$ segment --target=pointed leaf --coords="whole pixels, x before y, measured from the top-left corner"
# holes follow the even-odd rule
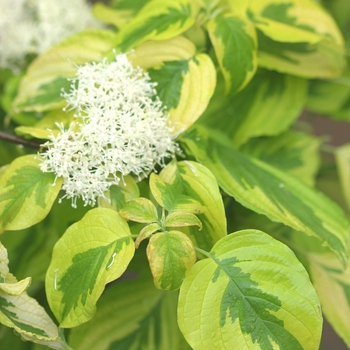
[[[257,41],[255,28],[251,21],[244,17],[237,17],[230,14],[227,14],[208,21],[208,32],[216,54],[222,72],[225,79],[226,93],[230,92],[234,93],[244,88],[254,75],[257,68]]]
[[[261,231],[253,230],[237,231],[217,242],[206,259],[196,263],[185,280],[180,290],[178,311],[180,328],[189,344],[196,349],[236,349],[249,350],[254,348],[265,349],[318,349],[322,327],[322,318],[319,302],[315,291],[304,268],[289,248]]]
[[[145,198],[136,198],[127,201],[125,205],[118,213],[125,219],[142,223],[153,223],[158,221],[158,215],[157,210],[155,206],[149,199]]]
[[[259,50],[258,55],[259,65],[282,72],[307,77],[329,78],[338,76],[345,66],[344,43],[340,32],[331,16],[319,5],[310,0],[273,0],[254,0],[250,2],[249,11],[258,30],[258,36]]]
[[[138,248],[142,241],[148,238],[153,234],[156,232],[161,230],[161,228],[158,223],[153,223],[146,226],[142,229],[138,235],[136,240],[135,241],[135,247]]]
[[[232,196],[244,206],[260,214],[265,214],[271,221],[280,222],[306,234],[320,239],[322,243],[336,253],[344,265],[347,260],[347,249],[346,244],[348,237],[348,222],[342,210],[328,198],[302,182],[298,179],[271,166],[257,159],[245,155],[228,146],[209,140],[207,131],[203,128],[197,128],[186,134],[184,140],[191,151],[198,159],[213,172],[223,190]]]
[[[202,204],[193,198],[185,194],[182,186],[177,186],[173,183],[168,183],[163,180],[162,177],[154,173],[152,173],[150,177],[149,183],[152,194],[157,202],[161,207],[166,209],[169,213],[180,210],[192,213],[200,213],[203,211]]]
[[[127,200],[139,197],[139,190],[136,181],[129,175],[123,177],[123,181],[118,184],[120,185],[112,185],[107,193],[105,193],[106,198],[110,200],[108,201],[101,197],[99,200],[99,206],[102,207],[109,208],[113,209],[117,211],[121,210],[126,204]]]
[[[321,302],[323,312],[332,326],[350,348],[350,326],[349,322],[350,316],[350,260],[348,260],[346,271],[345,271],[333,253],[316,254],[318,253],[307,254],[308,268],[310,276]]]
[[[267,138],[256,138],[252,139],[240,148],[240,151],[260,159],[288,173],[292,174],[312,186],[314,185],[315,176],[318,170],[320,159],[318,151],[321,144],[321,138],[317,138],[300,132],[289,131],[278,136]]]
[[[270,136],[277,135],[287,130],[300,115],[304,107],[305,101],[307,94],[307,81],[300,78],[260,69],[249,84],[240,92],[232,97],[224,97],[223,88],[220,84],[207,110],[203,115],[200,120],[208,125],[222,130],[231,137],[235,146],[238,147],[253,137],[262,136]],[[227,121],[229,117],[229,124]]]
[[[74,76],[77,70],[77,65],[94,61],[99,62],[105,53],[110,51],[114,46],[115,35],[112,31],[95,30],[93,31],[85,31],[71,37],[54,46],[34,60],[21,82],[18,93],[13,105],[14,111],[44,111],[56,109],[64,107],[66,103],[61,96],[61,89],[69,90],[71,82],[66,79]]]
[[[134,254],[134,246],[127,223],[115,211],[105,208],[97,208],[89,211],[82,220],[70,226],[54,247],[52,260],[47,272],[45,284],[48,301],[51,309],[60,323],[60,327],[67,328],[76,326],[85,322],[92,318],[96,309],[95,304],[102,293],[106,284],[120,277],[127,267]]]
[[[8,272],[0,288],[0,323],[15,330],[23,339],[47,346],[47,347],[59,350],[67,350],[66,344],[59,336],[57,327],[42,307],[38,304],[36,300],[28,296],[25,290],[28,286],[30,282],[30,278],[17,282],[16,278]],[[0,242],[0,249],[2,262],[6,265],[7,257],[7,251]]]
[[[156,87],[158,95],[163,103],[167,108],[169,115],[168,121],[172,134],[177,135],[190,127],[200,116],[206,108],[214,92],[216,81],[216,74],[214,65],[209,56],[205,54],[201,53],[187,60],[181,60],[166,62],[160,67],[149,70],[149,74],[152,80],[158,83]],[[200,90],[197,86],[201,86]]]
[[[166,224],[165,222],[166,227],[175,227],[194,226],[198,226],[200,231],[202,229],[202,225],[200,220],[199,220],[197,216],[191,213],[182,211],[174,211],[176,212],[171,212],[166,218]]]
[[[53,203],[57,196],[61,186],[61,179],[55,179],[55,175],[51,173],[43,173],[39,167],[40,157],[35,155],[27,155],[16,159],[9,165],[0,180],[0,232],[7,230],[20,230],[31,226],[43,220],[50,211]]]
[[[68,343],[76,350],[96,349],[101,350],[123,349],[148,350],[190,350],[178,328],[176,310],[178,293],[173,291],[164,292],[155,288],[149,270],[146,258],[138,259],[139,251],[137,251],[136,256],[130,264],[134,266],[126,271],[133,277],[125,281],[119,281],[107,288],[98,302],[98,308],[95,317],[89,322],[71,330]],[[137,259],[137,265],[133,262]]]
[[[147,247],[147,255],[149,262],[155,285],[158,289],[169,290],[174,290],[179,288],[189,271],[192,267],[196,260],[196,256],[192,242],[186,235],[181,232],[175,231],[170,231],[168,232],[162,232],[152,236]]]
[[[208,250],[222,237],[227,234],[226,225],[226,218],[221,195],[215,178],[211,172],[205,167],[195,162],[189,161],[177,162],[173,162],[168,164],[159,175],[165,182],[176,187],[179,194],[185,194],[194,199],[201,204],[201,212],[197,215],[202,224],[202,230],[200,231],[195,227],[180,228],[179,230],[186,233],[192,240],[195,246]],[[187,208],[179,205],[176,209],[181,210],[188,211]]]
[[[197,11],[197,7],[194,3],[187,0],[179,0],[175,2],[170,0],[153,0],[146,4],[130,22],[123,26],[117,35],[117,39],[116,44],[122,52],[126,52],[137,45],[149,40],[165,40],[176,36],[184,32],[194,24]]]
[[[337,149],[335,154],[336,156],[336,160],[338,172],[345,199],[349,209],[350,209],[350,144],[346,144],[341,147]]]

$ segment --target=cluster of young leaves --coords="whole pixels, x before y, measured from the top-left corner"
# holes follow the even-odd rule
[[[17,331],[22,338],[55,349],[247,349],[318,349],[322,331],[322,311],[349,347],[350,286],[348,232],[349,223],[342,208],[315,188],[315,177],[319,167],[320,138],[290,129],[304,108],[347,120],[350,91],[346,84],[345,41],[349,39],[348,22],[344,16],[343,1],[323,1],[333,16],[314,0],[149,0],[115,1],[108,6],[98,2],[93,9],[96,17],[113,27],[109,29],[82,32],[65,40],[34,60],[22,75],[7,77],[2,94],[2,107],[11,118],[17,135],[42,140],[48,137],[48,129],[58,132],[56,122],[69,126],[74,114],[62,112],[61,88],[68,88],[79,64],[114,57],[114,52],[128,52],[130,61],[148,72],[169,115],[169,123],[183,152],[159,172],[138,183],[128,175],[120,186],[113,186],[95,208],[74,209],[57,202],[62,181],[53,174],[40,172],[38,155],[10,153],[0,173],[0,237],[20,273],[35,277],[38,283],[44,279],[48,304],[59,325],[55,325],[41,307],[25,292],[30,279],[18,281],[8,272],[6,249],[0,245],[0,323]],[[342,189],[350,207],[349,168],[349,146],[345,145],[336,151]],[[69,328],[68,346],[63,337],[64,328]]]

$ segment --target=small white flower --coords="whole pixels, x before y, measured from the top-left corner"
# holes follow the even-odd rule
[[[45,159],[41,164],[42,172],[55,172],[57,177],[63,177],[63,188],[66,192],[65,197],[73,199],[73,207],[77,197],[81,197],[86,205],[95,205],[97,197],[104,197],[104,193],[114,184],[118,184],[125,175],[132,173],[139,177],[154,169],[155,164],[164,165],[164,158],[171,156],[177,147],[172,138],[163,106],[156,93],[155,83],[150,82],[149,76],[138,67],[134,68],[128,60],[126,54],[115,55],[115,61],[108,63],[106,58],[100,63],[92,63],[79,67],[76,76],[72,81],[70,92],[63,92],[62,96],[67,100],[67,109],[76,111],[76,121],[71,124],[68,130],[61,129],[61,133],[57,136],[51,136],[51,141],[44,145],[49,149],[41,154]]]
[[[101,27],[101,24],[92,16],[91,9],[86,0],[61,0],[57,1],[47,0],[0,0],[0,45],[1,49],[0,56],[0,67],[6,67],[16,71],[21,64],[26,55],[35,54],[39,54],[45,51],[50,47],[69,36],[84,29]]]

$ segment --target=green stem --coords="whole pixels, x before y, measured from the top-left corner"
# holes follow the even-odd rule
[[[209,258],[213,258],[212,257],[209,252],[206,251],[201,249],[202,248],[194,247],[195,251],[202,254],[203,255]]]

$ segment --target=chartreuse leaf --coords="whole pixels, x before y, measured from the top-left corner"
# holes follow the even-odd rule
[[[54,46],[34,60],[21,82],[17,96],[14,102],[13,109],[16,111],[46,111],[61,108],[65,106],[65,102],[61,95],[62,88],[68,91],[72,83],[66,79],[74,76],[77,70],[77,65],[93,61],[97,62],[101,60],[105,53],[110,51],[114,47],[115,33],[105,30],[95,30],[93,31],[85,31],[71,37]]]
[[[108,6],[101,2],[96,2],[93,7],[93,15],[99,20],[107,24],[115,25],[115,27],[120,28],[128,23],[132,19],[133,15],[133,11],[129,9],[115,9]]]
[[[127,175],[123,177],[123,180],[118,185],[114,185],[110,187],[109,191],[105,195],[107,200],[101,197],[99,200],[99,206],[113,209],[117,211],[121,210],[125,205],[127,200],[139,197],[139,189],[135,180],[129,175]]]
[[[49,112],[41,119],[31,126],[21,126],[14,128],[17,135],[21,136],[38,138],[39,139],[49,139],[51,134],[57,136],[61,131],[57,125],[63,125],[66,129],[73,120],[74,116],[74,111],[69,112],[65,112],[60,109]]]
[[[187,344],[177,326],[177,303],[178,293],[174,291],[165,292],[155,288],[146,259],[139,248],[126,273],[132,278],[121,281],[109,286],[103,294],[97,304],[98,308],[95,317],[89,322],[71,330],[68,343],[76,350],[96,349],[101,350],[127,349],[144,350],[187,350],[191,349]]]
[[[89,211],[82,220],[70,226],[54,247],[52,259],[46,275],[46,291],[49,304],[61,327],[66,328],[77,326],[91,319],[95,312],[95,304],[102,293],[106,284],[118,278],[124,272],[133,256],[135,249],[128,225],[115,211],[105,208],[97,208]]]
[[[158,289],[173,290],[180,288],[183,281],[196,260],[196,254],[192,242],[184,233],[177,231],[170,231],[158,233],[152,236],[147,246],[147,255],[149,262],[155,285]]]
[[[143,228],[139,233],[135,241],[135,247],[138,248],[142,241],[148,238],[153,234],[158,231],[162,230],[162,227],[157,223],[151,223]]]
[[[322,305],[322,310],[327,319],[349,348],[350,346],[350,326],[349,322],[350,316],[350,261],[349,259],[345,271],[334,254],[330,253],[310,253],[305,254],[308,261],[308,269],[312,281]]]
[[[345,144],[337,149],[335,154],[336,158],[337,168],[344,196],[349,209],[350,209],[350,153],[350,144]]]
[[[126,202],[125,206],[119,211],[119,214],[125,219],[134,221],[142,223],[151,223],[158,222],[158,214],[157,209],[153,203],[149,199],[140,197],[140,198],[131,199]]]
[[[161,67],[148,70],[150,76],[153,81],[157,82],[156,90],[160,99],[166,107],[169,114],[168,123],[171,129],[172,134],[175,135],[184,131],[196,121],[206,108],[214,92],[216,81],[216,74],[214,65],[208,55],[201,53],[189,59],[170,61],[165,62]],[[200,90],[197,86],[201,86]]]
[[[319,302],[315,291],[303,266],[288,247],[261,231],[253,230],[242,230],[229,235],[217,242],[205,259],[196,263],[181,286],[179,299],[178,314],[180,328],[186,339],[194,349],[270,349],[289,349],[298,350],[319,348],[322,325],[322,317]]]
[[[198,226],[200,230],[201,228],[202,230],[202,224],[196,215],[193,214],[189,212],[181,211],[176,211],[169,213],[166,218],[165,226],[168,227],[175,227],[194,226]]]
[[[190,161],[176,162],[174,161],[170,163],[161,171],[160,176],[163,181],[169,185],[175,188],[179,196],[184,194],[195,200],[201,204],[201,211],[197,215],[202,224],[202,228],[201,232],[197,227],[185,227],[178,230],[185,233],[191,238],[195,245],[203,249],[210,250],[213,245],[221,238],[227,234],[226,225],[226,218],[221,195],[215,178],[211,172],[204,166],[195,162]],[[182,209],[182,205],[178,205],[175,210],[181,210],[188,211],[186,205]]]
[[[165,40],[176,36],[184,32],[192,26],[195,22],[195,17],[198,11],[198,6],[193,1],[185,0],[179,0],[175,1],[167,0],[153,0],[146,4],[129,23],[123,26],[117,35],[116,44],[121,51],[126,52],[141,43],[150,40]]]
[[[27,155],[16,159],[8,166],[0,179],[0,232],[7,230],[20,230],[31,226],[43,220],[49,212],[58,194],[61,184],[61,179],[55,179],[55,175],[51,173],[43,173],[39,168],[40,157],[35,155]]]
[[[345,66],[344,43],[340,32],[331,16],[318,4],[310,0],[252,0],[249,6],[249,12],[258,30],[258,41],[259,45],[258,58],[260,66],[286,73],[312,78],[327,78],[339,76]]]
[[[348,237],[348,222],[342,210],[327,197],[308,186],[298,179],[264,162],[241,153],[228,146],[220,144],[208,138],[208,132],[203,128],[196,127],[182,138],[191,152],[202,163],[212,171],[222,189],[244,206],[260,214],[266,215],[270,220],[283,223],[310,236],[317,237],[326,246],[336,253],[341,262],[345,264],[347,260],[347,249],[346,244]]]
[[[23,339],[31,341],[35,343],[41,344],[53,349],[64,350],[69,348],[59,336],[57,327],[47,314],[45,310],[38,304],[36,300],[28,296],[25,291],[30,283],[31,279],[27,278],[21,281],[17,282],[16,278],[9,272],[7,267],[8,261],[7,252],[4,246],[0,242],[0,276],[2,281],[0,284],[0,323],[15,330]]]
[[[237,92],[245,87],[254,75],[257,68],[257,41],[255,28],[251,21],[247,18],[243,16],[239,17],[229,14],[225,14],[209,21],[207,26],[209,35],[214,48],[222,72],[225,79],[226,93],[233,92]]]
[[[133,66],[139,66],[147,71],[150,68],[158,68],[166,62],[185,60],[191,59],[196,53],[196,46],[190,41],[182,36],[178,36],[167,40],[157,41],[151,40],[141,44],[128,54],[128,59],[132,62]]]
[[[169,183],[163,180],[162,177],[154,173],[150,175],[149,185],[153,196],[157,202],[161,207],[166,209],[170,213],[177,211],[184,211],[195,214],[203,211],[202,205],[200,202],[186,194],[185,193],[180,179],[180,183],[175,182]],[[169,164],[168,167],[172,167]]]
[[[303,109],[307,94],[307,80],[289,75],[285,75],[261,69],[256,74],[250,83],[240,92],[232,97],[224,97],[221,82],[207,110],[203,115],[201,120],[208,125],[221,129],[232,138],[234,144],[237,148],[252,137],[263,136],[270,136],[277,135],[284,131],[286,131],[299,116]],[[226,121],[229,117],[229,123]]]
[[[289,131],[278,136],[266,138],[254,138],[249,141],[240,148],[240,151],[260,159],[275,167],[294,175],[313,187],[315,180],[315,176],[318,170],[320,159],[318,151],[322,140],[318,138],[299,132]]]

